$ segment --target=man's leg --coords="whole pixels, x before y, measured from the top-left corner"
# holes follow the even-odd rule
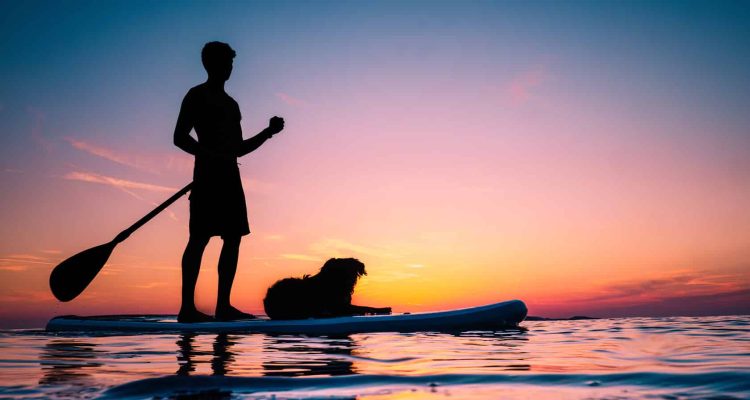
[[[208,237],[195,237],[191,236],[186,247],[182,260],[182,303],[178,318],[178,322],[201,322],[213,320],[211,317],[198,311],[194,302],[194,294],[199,272],[202,256],[209,239]]]
[[[255,318],[252,314],[244,313],[231,306],[230,301],[231,290],[237,267],[241,236],[222,237],[224,241],[219,260],[218,269],[219,276],[218,291],[218,295],[215,315],[217,319],[228,320]]]

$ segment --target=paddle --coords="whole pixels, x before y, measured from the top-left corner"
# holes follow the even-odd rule
[[[52,292],[57,299],[64,302],[70,301],[79,295],[85,289],[104,266],[115,246],[126,239],[135,231],[154,217],[190,190],[192,186],[192,182],[186,186],[131,226],[117,235],[112,241],[89,249],[79,253],[67,259],[55,267],[50,276],[50,287]]]

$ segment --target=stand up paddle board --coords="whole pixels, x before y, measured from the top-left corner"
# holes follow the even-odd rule
[[[77,316],[62,316],[51,319],[46,326],[47,331],[64,331],[155,332],[228,332],[290,334],[338,334],[376,332],[455,331],[470,330],[499,329],[516,327],[526,317],[527,308],[521,300],[512,300],[483,306],[448,311],[390,315],[356,316],[298,320],[273,320],[262,318],[250,320],[226,322],[178,323],[174,316],[160,315],[121,315],[85,317]]]

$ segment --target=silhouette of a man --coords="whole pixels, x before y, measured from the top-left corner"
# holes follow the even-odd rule
[[[195,156],[193,184],[190,197],[190,237],[182,259],[182,305],[177,320],[181,322],[200,322],[214,320],[210,316],[198,311],[194,302],[194,293],[204,249],[212,236],[219,236],[224,240],[218,264],[219,278],[215,320],[230,320],[254,318],[252,314],[243,313],[230,304],[230,294],[236,271],[241,237],[250,233],[247,217],[246,205],[237,162],[237,158],[254,151],[273,135],[284,129],[283,118],[271,117],[268,127],[253,137],[243,141],[240,122],[241,116],[237,102],[225,92],[224,85],[231,75],[235,53],[227,43],[211,42],[205,45],[202,51],[202,62],[208,74],[207,81],[189,90],[182,103],[174,134],[174,143],[181,149]],[[189,135],[193,128],[196,132],[197,140]]]

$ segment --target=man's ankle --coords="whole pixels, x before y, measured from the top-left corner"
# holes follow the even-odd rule
[[[197,311],[197,307],[193,306],[182,306],[179,311],[179,314],[192,313]]]

